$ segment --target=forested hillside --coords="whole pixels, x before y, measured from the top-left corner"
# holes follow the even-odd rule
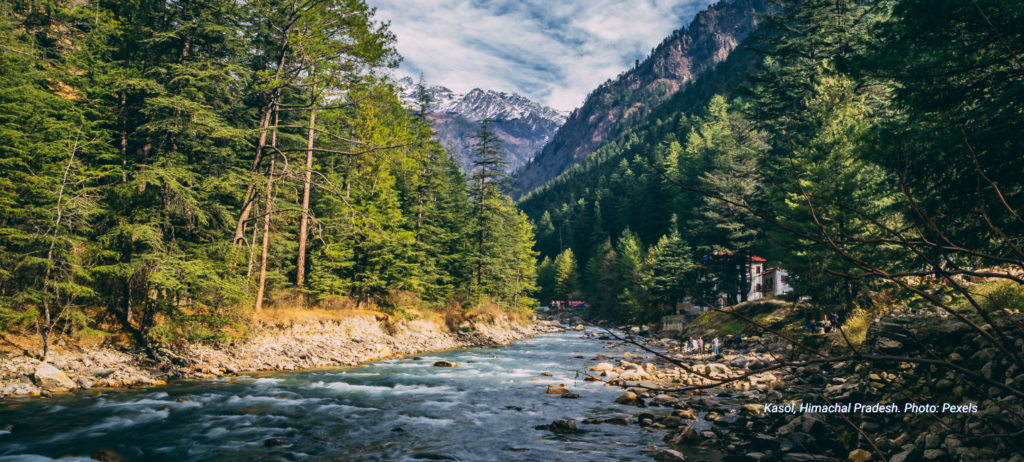
[[[769,2],[762,0],[720,0],[695,16],[688,26],[680,28],[651,50],[651,54],[614,79],[610,79],[590,93],[581,107],[572,112],[553,138],[535,158],[515,173],[517,195],[526,194],[543,185],[569,168],[584,161],[597,149],[616,138],[626,130],[647,117],[649,113],[684,86],[726,59],[755,28],[759,21],[757,14],[769,11]]]
[[[0,244],[0,330],[37,331],[46,345],[53,333],[106,335],[93,329],[95,322],[118,323],[144,343],[181,338],[221,338],[221,329],[282,298],[305,305],[380,307],[400,316],[408,306],[445,306],[454,309],[495,305],[512,311],[531,306],[535,263],[531,226],[505,194],[500,141],[483,126],[468,177],[434,137],[425,111],[405,109],[386,75],[401,60],[394,50],[395,36],[373,18],[374,11],[361,0],[235,2],[230,0],[142,2],[20,1],[0,1]]]
[[[980,313],[1006,308],[971,289],[970,281],[988,278],[1014,285],[1020,282],[1014,274],[1024,261],[1017,242],[1024,234],[1020,153],[1023,68],[1018,51],[1024,49],[1024,6],[1016,2],[783,0],[747,42],[748,52],[736,54],[662,105],[639,124],[554,181],[519,202],[534,221],[543,262],[540,268],[541,299],[582,297],[593,302],[602,316],[627,320],[655,319],[683,299],[714,305],[718,293],[736,293],[737,263],[723,256],[753,252],[790,271],[794,297],[807,296],[815,309],[850,314],[916,298],[954,316],[961,307]],[[939,296],[921,284],[945,283],[952,296]]]

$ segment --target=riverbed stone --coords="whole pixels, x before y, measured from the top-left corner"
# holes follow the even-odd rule
[[[591,371],[599,372],[608,371],[614,370],[615,368],[613,364],[605,362],[602,362],[590,368]]]
[[[668,449],[658,451],[654,458],[655,461],[660,462],[681,462],[686,460],[684,455],[677,451]]]
[[[434,367],[458,367],[460,366],[456,363],[445,361],[438,361],[433,364]]]
[[[551,424],[538,426],[534,429],[541,430],[546,430],[555,433],[573,433],[577,432],[577,427],[575,421],[571,419],[565,420],[554,420]]]
[[[571,393],[568,389],[560,387],[552,387],[547,389],[546,394],[558,394],[558,395]]]
[[[696,445],[700,444],[700,438],[692,426],[687,426],[674,433],[665,436],[664,441],[674,445]]]
[[[863,449],[855,449],[849,453],[847,460],[851,462],[866,462],[873,457],[871,453]]]
[[[72,389],[76,387],[75,383],[64,373],[49,363],[40,363],[35,370],[34,377],[36,384],[43,389],[50,389],[65,390]]]
[[[629,405],[634,406],[638,405],[641,401],[635,393],[631,392],[626,392],[615,400],[615,403],[625,405]]]

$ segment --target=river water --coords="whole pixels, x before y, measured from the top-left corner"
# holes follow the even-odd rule
[[[653,444],[662,446],[663,432],[651,432],[636,426],[580,425],[578,434],[558,435],[533,428],[556,419],[606,418],[639,414],[641,409],[613,404],[621,389],[578,380],[575,372],[593,364],[594,355],[609,352],[600,342],[569,332],[539,336],[503,347],[459,350],[382,361],[359,367],[311,369],[297,372],[261,373],[221,380],[181,380],[162,387],[77,392],[48,399],[7,399],[0,401],[0,424],[14,423],[13,432],[0,432],[0,461],[48,461],[65,455],[83,461],[99,449],[112,449],[130,461],[400,461],[404,460],[583,461],[653,460],[642,449]],[[549,384],[564,384],[583,397],[571,400],[544,393]],[[458,368],[431,367],[436,360],[456,361]],[[281,439],[284,446],[267,447],[266,440]]]

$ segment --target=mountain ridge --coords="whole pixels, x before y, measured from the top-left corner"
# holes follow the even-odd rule
[[[566,120],[568,113],[544,106],[518,94],[476,88],[466,93],[457,93],[446,87],[438,85],[424,87],[432,99],[429,118],[433,121],[437,139],[452,151],[464,169],[468,168],[473,144],[471,137],[476,134],[478,122],[486,118],[492,119],[495,132],[505,142],[507,157],[513,170],[527,163],[545,144],[550,141],[555,132]],[[417,104],[415,96],[416,85],[411,78],[405,77],[397,81],[402,90],[399,96],[405,105],[412,106]]]
[[[769,3],[763,0],[722,0],[696,15],[689,25],[676,31],[657,46],[647,58],[615,79],[610,79],[589,94],[582,106],[573,111],[540,153],[515,172],[517,196],[526,195],[587,158],[593,152],[616,137],[705,71],[724,61],[755,28],[759,21],[755,14],[770,11]]]

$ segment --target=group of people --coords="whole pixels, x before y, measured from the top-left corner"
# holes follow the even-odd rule
[[[840,324],[838,313],[833,312],[823,320],[819,321],[809,318],[805,322],[804,329],[805,333],[811,334],[816,333],[820,328],[826,333],[830,333],[838,331]]]
[[[706,353],[704,336],[700,336],[695,339],[692,337],[685,341],[683,348],[683,352],[691,352],[702,355]],[[720,341],[718,337],[715,337],[707,343],[710,345],[710,352],[716,355],[720,354]],[[732,339],[734,348],[739,348],[742,341],[742,337],[741,334],[736,334]]]

